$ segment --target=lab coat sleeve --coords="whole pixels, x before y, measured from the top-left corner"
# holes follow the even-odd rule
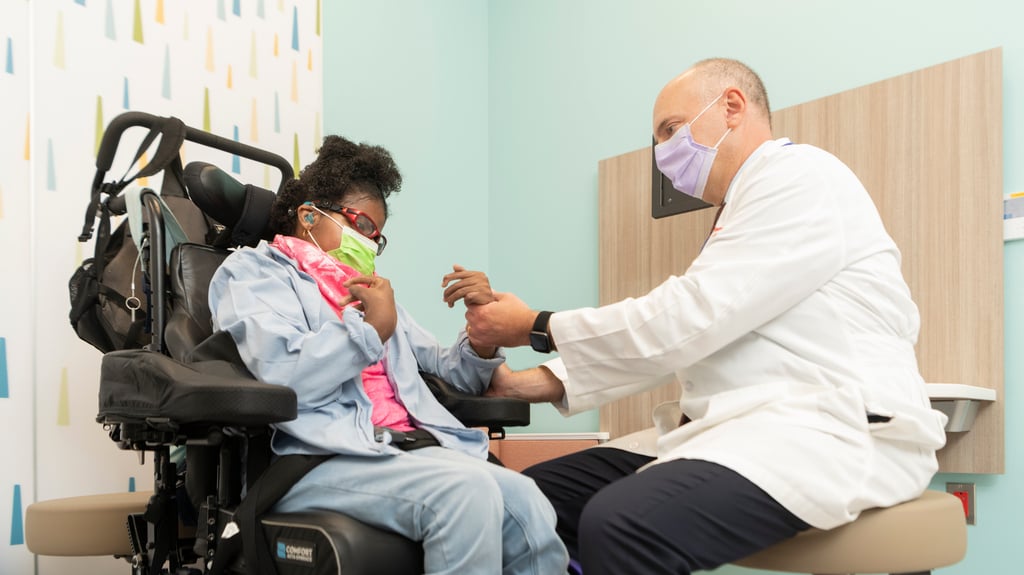
[[[214,275],[210,287],[210,302],[215,328],[225,330],[231,335],[246,366],[257,378],[268,383],[288,386],[295,390],[300,410],[312,409],[336,399],[344,382],[357,381],[362,369],[382,359],[384,349],[376,330],[363,320],[363,313],[351,307],[343,312],[344,323],[324,304],[314,282],[301,280],[296,270],[254,250],[243,249],[231,255]],[[332,316],[319,318],[320,311]]]
[[[442,347],[436,338],[429,332],[416,323],[404,308],[399,306],[398,311],[402,319],[399,324],[404,325],[408,340],[421,370],[436,375],[462,391],[477,395],[482,394],[488,387],[493,371],[506,360],[502,350],[498,349],[494,358],[486,359],[479,357],[472,348],[464,329],[458,334],[455,344],[450,347]]]
[[[627,299],[611,305],[554,313],[550,328],[567,372],[567,400],[573,411],[593,407],[668,382],[667,375],[690,366],[764,324],[815,292],[840,270],[845,260],[845,232],[828,177],[805,163],[784,157],[771,168],[749,177],[742,192],[724,208],[715,232],[683,276],[672,276],[645,296]]]
[[[598,389],[593,386],[578,384],[576,380],[571,379],[562,359],[558,357],[540,364],[560,380],[565,391],[561,399],[550,403],[564,416],[571,416],[600,406],[608,402],[637,393],[652,389],[671,383],[678,383],[674,373],[666,373],[661,376],[636,380],[630,384],[622,386]]]

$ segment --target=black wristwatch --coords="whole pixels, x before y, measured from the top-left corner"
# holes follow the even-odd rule
[[[543,353],[550,353],[552,350],[551,340],[548,331],[548,327],[549,319],[553,312],[549,311],[543,311],[538,314],[529,336],[531,346],[533,350]]]

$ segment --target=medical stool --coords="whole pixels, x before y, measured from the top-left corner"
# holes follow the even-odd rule
[[[129,515],[144,513],[152,491],[119,493],[74,497],[36,502],[28,506],[25,517],[25,539],[28,550],[37,555],[60,556],[108,556],[129,557],[134,555],[126,529],[126,520]]]
[[[853,522],[828,531],[812,529],[737,562],[743,567],[786,572],[825,575],[835,575],[876,573],[918,575],[928,574],[933,569],[957,563],[965,556],[967,543],[966,524],[962,502],[951,494],[930,490],[917,499],[888,508],[866,510]]]
[[[929,489],[917,499],[888,508],[865,510],[854,522],[826,531],[814,528],[734,563],[746,568],[818,575],[886,574],[899,575],[927,575],[933,569],[958,563],[965,555],[967,543],[966,524],[962,502],[953,495]],[[658,434],[656,428],[649,428],[609,441],[596,448],[611,447],[653,455]]]

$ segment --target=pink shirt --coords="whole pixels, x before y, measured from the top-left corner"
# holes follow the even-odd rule
[[[396,399],[393,388],[387,377],[382,361],[369,366],[362,371],[362,380],[364,388],[373,405],[371,419],[374,426],[387,427],[399,431],[406,432],[415,430],[408,413],[404,406]]]
[[[346,280],[360,275],[358,271],[329,256],[313,244],[292,236],[277,235],[270,245],[297,261],[299,269],[313,277],[316,281],[322,295],[335,311],[339,318],[343,318],[344,307],[340,303],[349,297],[349,291],[343,285]],[[415,430],[407,410],[395,397],[394,390],[388,379],[382,361],[363,369],[362,375],[363,386],[373,405],[371,419],[374,426],[381,426],[404,432]],[[347,306],[358,302],[351,302]]]

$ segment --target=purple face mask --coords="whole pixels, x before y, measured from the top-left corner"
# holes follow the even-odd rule
[[[671,180],[676,190],[699,199],[703,196],[710,170],[717,153],[717,148],[730,132],[730,127],[713,147],[708,147],[694,141],[690,127],[693,123],[721,98],[720,94],[689,122],[677,130],[669,139],[654,147],[655,158],[658,169]]]

